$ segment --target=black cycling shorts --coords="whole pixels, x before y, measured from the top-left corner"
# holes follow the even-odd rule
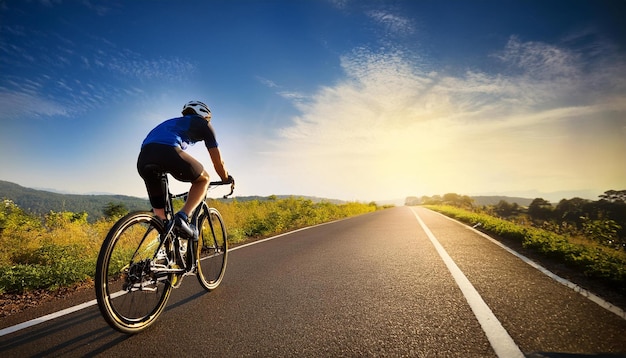
[[[151,143],[143,146],[139,155],[137,163],[137,169],[140,175],[144,180],[152,208],[164,208],[165,202],[163,188],[161,188],[161,179],[159,174],[164,172],[172,175],[175,179],[185,182],[193,182],[201,175],[204,169],[201,163],[178,147],[174,147],[162,144]],[[157,172],[153,169],[157,167]]]

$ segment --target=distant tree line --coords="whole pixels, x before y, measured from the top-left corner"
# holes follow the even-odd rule
[[[137,210],[145,210],[150,208],[148,200],[135,197],[119,195],[86,195],[64,194],[56,193],[28,188],[23,187],[17,184],[0,180],[0,199],[7,199],[13,202],[26,212],[41,216],[47,215],[50,211],[59,212],[82,212],[87,213],[87,220],[92,223],[100,219],[110,217],[110,213],[105,212],[108,205],[119,205],[130,211]]]
[[[411,206],[414,205],[449,205],[464,208],[474,208],[474,200],[469,196],[465,195],[461,195],[454,193],[448,193],[441,196],[442,195],[427,196],[423,196],[420,198],[413,196],[407,197],[405,200],[405,205]]]
[[[576,197],[571,199],[563,199],[555,205],[542,198],[535,198],[527,207],[501,200],[497,204],[479,207],[475,205],[473,199],[467,196],[451,193],[440,196],[409,197],[405,200],[406,205],[448,205],[471,210],[480,211],[509,220],[547,229],[554,232],[573,235],[579,235],[591,238],[606,246],[626,250],[626,190],[608,190],[595,201]]]

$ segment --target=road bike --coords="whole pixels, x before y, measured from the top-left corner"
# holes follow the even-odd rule
[[[221,215],[217,209],[208,206],[204,200],[194,211],[191,217],[191,224],[198,229],[198,239],[188,238],[175,223],[174,217],[173,200],[177,198],[186,198],[188,192],[173,196],[169,190],[167,174],[159,172],[166,200],[165,211],[167,220],[163,221],[150,211],[138,211],[129,213],[116,222],[109,232],[100,250],[96,266],[95,287],[98,306],[104,318],[111,327],[126,334],[135,334],[152,325],[163,311],[173,288],[178,288],[185,276],[195,274],[202,287],[209,291],[218,287],[224,276],[228,255],[227,232]],[[211,182],[209,188],[230,184],[230,193],[222,197],[226,198],[233,194],[235,181],[231,178],[227,181]]]

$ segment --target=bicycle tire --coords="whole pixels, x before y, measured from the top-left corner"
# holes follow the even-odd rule
[[[223,279],[227,263],[228,250],[227,233],[222,217],[218,210],[214,208],[209,208],[205,206],[198,222],[199,235],[198,242],[194,243],[196,252],[197,266],[197,277],[201,285],[208,291],[217,288]]]
[[[130,334],[135,334],[145,329],[153,323],[164,310],[171,291],[171,274],[162,274],[158,277],[151,271],[150,266],[160,246],[160,238],[165,230],[162,222],[151,212],[144,211],[130,213],[119,220],[109,232],[102,246],[97,260],[95,284],[97,303],[104,318],[111,327],[123,333]]]

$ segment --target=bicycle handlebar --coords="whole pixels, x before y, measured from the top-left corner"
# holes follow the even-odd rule
[[[229,183],[231,186],[230,191],[231,192],[223,196],[224,199],[226,199],[233,194],[235,186],[235,180],[230,175],[227,181],[220,181],[210,182],[210,186],[228,185]]]
[[[235,180],[231,177],[233,176],[229,176],[229,179],[226,181],[214,181],[209,183],[209,188],[215,186],[227,185],[231,184],[231,189],[229,193],[223,196],[224,199],[226,199],[233,194],[235,186]],[[186,199],[188,192],[183,193],[175,195],[172,195],[172,199],[184,197]]]
[[[210,186],[218,186],[223,185],[234,184],[234,181],[214,181],[209,183]]]

